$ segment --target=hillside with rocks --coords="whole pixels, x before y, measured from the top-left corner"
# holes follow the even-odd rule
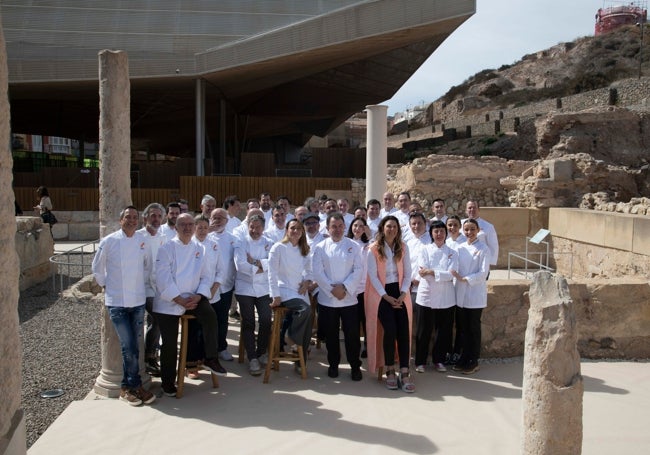
[[[459,208],[468,198],[479,198],[484,205],[526,207],[578,207],[630,213],[650,214],[650,77],[639,78],[639,58],[641,53],[643,72],[650,74],[650,45],[641,48],[639,28],[623,27],[607,35],[582,38],[525,56],[516,63],[482,71],[455,87],[429,106],[427,112],[409,124],[409,130],[430,128],[434,137],[441,126],[455,125],[459,140],[441,141],[434,146],[402,145],[413,161],[402,168],[394,167],[389,176],[389,188],[395,191],[408,190],[420,195],[419,200],[426,208],[433,197],[441,197]],[[484,124],[492,124],[495,117],[506,123],[528,106],[533,106],[526,117],[518,118],[513,131],[488,134],[474,131],[480,129],[476,119],[486,118]],[[458,179],[441,186],[440,172],[449,166],[460,170],[446,174],[445,183],[453,173]],[[466,158],[472,158],[471,166],[476,167],[467,179],[461,169],[469,169]],[[462,125],[465,119],[472,131],[469,138]],[[570,105],[578,97],[581,103]],[[479,168],[484,164],[484,178]]]
[[[634,27],[622,27],[609,34],[579,38],[572,42],[561,43],[548,49],[524,56],[521,60],[510,65],[504,65],[497,69],[485,69],[462,83],[453,87],[429,108],[435,110],[434,120],[444,122],[450,117],[475,114],[487,109],[506,109],[541,100],[571,95],[608,86],[614,81],[639,76],[639,60],[641,56],[643,74],[650,73],[650,45],[641,46],[640,28]],[[416,120],[419,124],[426,125],[426,117],[430,123],[432,117],[430,109],[428,115]]]

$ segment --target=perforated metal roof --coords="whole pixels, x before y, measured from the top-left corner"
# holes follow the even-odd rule
[[[228,116],[237,116],[241,126],[228,133],[246,139],[287,136],[300,143],[312,134],[324,135],[353,113],[390,98],[449,34],[475,12],[475,0],[284,0],[270,1],[248,0],[217,1],[203,0],[0,0],[0,5],[8,58],[13,130],[93,139],[97,137],[98,99],[98,52],[103,49],[127,50],[131,77],[132,137],[143,140],[155,152],[193,155],[195,80],[202,77],[207,83],[208,135],[215,139],[219,98],[227,100]]]

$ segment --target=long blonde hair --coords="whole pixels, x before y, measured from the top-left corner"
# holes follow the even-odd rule
[[[286,223],[285,230],[285,234],[280,243],[289,243],[290,241],[288,237],[289,233],[289,225],[292,223],[296,223],[302,228],[302,233],[298,241],[298,246],[300,250],[302,256],[307,256],[310,250],[309,246],[307,242],[306,233],[303,223],[297,219],[292,219]]]

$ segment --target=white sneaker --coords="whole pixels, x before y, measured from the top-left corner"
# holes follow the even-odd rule
[[[418,373],[425,373],[425,365],[417,365],[415,371]]]
[[[265,366],[268,362],[268,355],[269,354],[265,353],[258,357],[259,362],[263,365]]]
[[[258,359],[253,359],[249,361],[249,373],[254,376],[258,376],[262,373],[262,369],[260,363]]]
[[[447,370],[443,363],[435,363],[434,366],[436,370],[436,371],[441,372],[446,372]]]
[[[234,359],[234,357],[226,350],[224,350],[219,352],[219,357],[221,360],[228,361],[233,361]]]

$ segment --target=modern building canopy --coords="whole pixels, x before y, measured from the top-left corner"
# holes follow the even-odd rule
[[[193,157],[197,148],[196,122],[201,120],[197,103],[205,109],[206,142],[210,151],[226,144],[232,155],[249,150],[275,152],[302,145],[313,135],[324,136],[353,113],[391,98],[425,60],[460,25],[475,12],[475,0],[281,0],[273,1],[251,0],[146,0],[47,1],[2,0],[0,4],[8,57],[12,131],[78,138],[93,142],[98,136],[98,52],[104,48],[128,52],[131,81],[131,117],[133,142],[154,152]]]

